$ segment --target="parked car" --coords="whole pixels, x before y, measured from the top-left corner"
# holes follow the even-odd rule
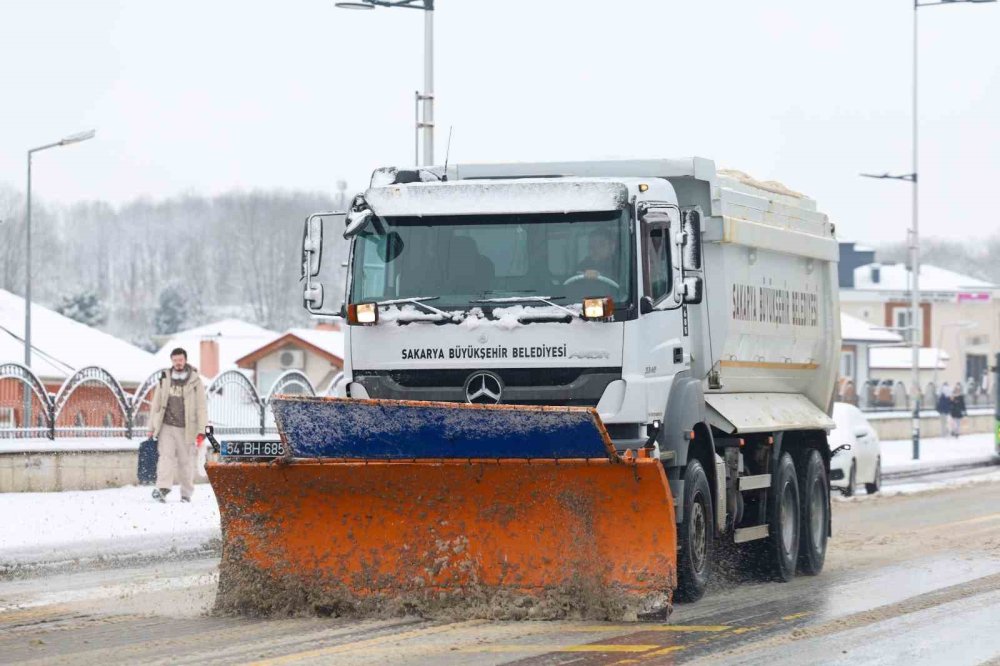
[[[852,496],[858,483],[863,483],[868,494],[877,493],[881,485],[881,466],[880,443],[877,435],[865,416],[859,409],[849,404],[834,402],[833,417],[836,427],[830,434],[829,442],[832,451],[846,444],[851,446],[850,450],[841,449],[832,456],[830,467],[830,487],[839,489],[844,496]]]

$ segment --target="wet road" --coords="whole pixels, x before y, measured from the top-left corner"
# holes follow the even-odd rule
[[[668,624],[624,624],[565,622],[497,623],[474,621],[441,624],[412,619],[361,622],[330,619],[249,620],[206,616],[214,594],[216,561],[207,558],[163,562],[116,569],[59,572],[18,580],[0,580],[0,663],[75,664],[151,663],[366,664],[615,664],[720,663],[724,664],[881,663],[976,664],[1000,657],[1000,482],[903,496],[867,498],[834,503],[834,532],[825,572],[817,577],[801,577],[789,584],[749,582],[718,587],[697,604],[678,605]]]

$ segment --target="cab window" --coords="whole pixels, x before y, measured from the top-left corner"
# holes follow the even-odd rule
[[[670,242],[670,217],[667,209],[659,208],[646,211],[642,216],[643,224],[644,286],[645,294],[651,298],[654,303],[658,303],[672,292],[672,280]]]

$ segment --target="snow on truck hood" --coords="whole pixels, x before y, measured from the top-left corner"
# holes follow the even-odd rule
[[[517,181],[503,180],[487,180],[413,183],[372,187],[365,192],[365,199],[376,214],[383,217],[389,216],[535,213],[594,212],[619,210],[627,204],[628,190],[625,183],[603,179],[522,179]]]

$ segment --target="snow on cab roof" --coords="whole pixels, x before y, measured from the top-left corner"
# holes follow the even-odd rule
[[[139,384],[162,366],[152,354],[112,335],[73,320],[36,303],[32,303],[32,369],[42,380],[64,380],[83,367],[96,366],[103,368],[123,384]],[[23,363],[24,349],[24,298],[0,289],[0,362]]]
[[[623,183],[608,179],[575,179],[571,181],[548,179],[520,179],[516,180],[478,180],[412,183],[369,188],[365,194],[366,199],[374,212],[380,216],[485,214],[528,213],[557,213],[587,211],[611,211],[623,208],[627,202],[627,188]]]

